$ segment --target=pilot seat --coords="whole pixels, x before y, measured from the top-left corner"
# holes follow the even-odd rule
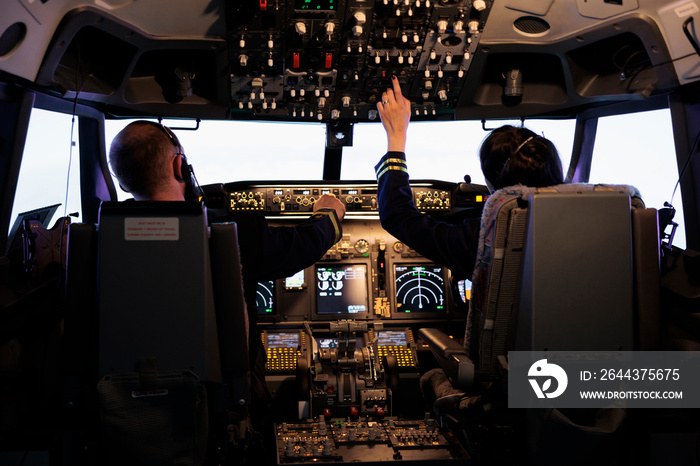
[[[518,185],[497,190],[488,199],[483,214],[464,344],[459,343],[435,329],[420,329],[420,335],[428,343],[440,366],[422,375],[421,387],[436,416],[456,432],[462,432],[473,456],[495,460],[516,456],[533,464],[579,464],[601,459],[603,449],[618,445],[626,413],[623,409],[602,409],[592,413],[581,410],[537,409],[507,410],[508,351],[626,351],[657,348],[659,338],[659,237],[656,210],[645,208],[638,191],[629,185],[565,184],[546,188],[531,188]]]
[[[69,234],[67,301],[76,306],[67,317],[67,361],[86,359],[70,357],[82,351],[96,351],[97,356],[85,364],[87,368],[67,367],[69,374],[88,374],[87,379],[96,382],[101,436],[97,456],[108,464],[219,464],[249,437],[249,391],[248,324],[242,284],[236,224],[212,224],[210,233],[202,205],[186,202],[103,202],[100,209],[99,226],[77,224]],[[96,311],[84,304],[94,298]],[[93,324],[80,323],[79,313]]]

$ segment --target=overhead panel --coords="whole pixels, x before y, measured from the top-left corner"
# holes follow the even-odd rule
[[[244,119],[258,116],[305,121],[331,121],[343,119],[378,120],[376,105],[384,91],[391,86],[391,76],[396,75],[406,96],[413,104],[414,117],[445,118],[451,119],[492,3],[486,0],[433,1],[429,0],[381,0],[377,1],[295,0],[294,2],[274,3],[248,2],[244,5],[227,4],[229,58],[231,63],[231,86],[232,118]]]

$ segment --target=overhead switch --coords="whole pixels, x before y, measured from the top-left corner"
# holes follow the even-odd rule
[[[482,11],[487,8],[485,7],[487,6],[485,1],[483,0],[474,0],[474,1],[472,5],[475,10],[480,11]]]

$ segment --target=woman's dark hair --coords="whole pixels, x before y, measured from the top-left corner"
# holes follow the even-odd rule
[[[492,131],[483,141],[480,150],[481,167],[485,177],[494,189],[519,184],[534,187],[545,187],[563,183],[563,171],[561,161],[557,150],[553,143],[547,139],[536,134],[527,128],[506,125]]]

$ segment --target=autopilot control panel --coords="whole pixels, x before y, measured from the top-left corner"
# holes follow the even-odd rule
[[[312,211],[314,203],[322,194],[332,194],[343,203],[349,216],[353,216],[377,212],[378,208],[376,182],[344,184],[325,184],[321,185],[310,182],[304,182],[291,184],[243,183],[230,183],[224,186],[226,207],[232,212],[258,212],[268,215],[285,215],[306,214]],[[485,197],[482,193],[471,190],[461,192],[456,196],[453,190],[456,184],[430,180],[428,181],[412,181],[413,200],[419,210],[427,213],[436,212],[445,214],[466,209],[478,209],[485,202]]]

